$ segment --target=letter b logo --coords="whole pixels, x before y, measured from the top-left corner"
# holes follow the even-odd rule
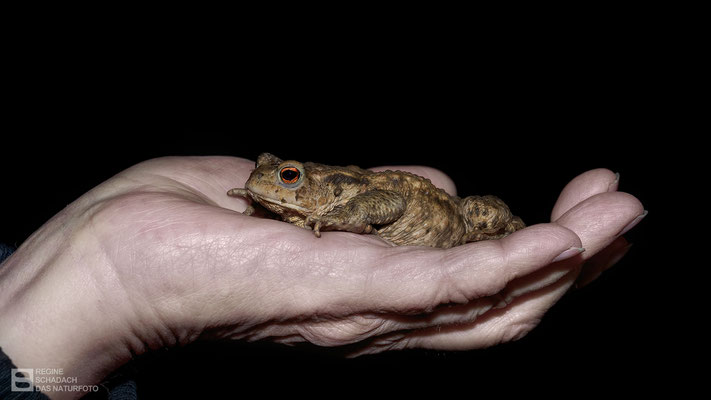
[[[33,383],[33,369],[21,368],[11,369],[11,391],[22,392],[28,392],[34,390]]]

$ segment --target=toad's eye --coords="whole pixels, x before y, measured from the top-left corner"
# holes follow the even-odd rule
[[[299,170],[295,167],[283,167],[280,172],[280,177],[283,183],[290,184],[297,182],[301,174]]]

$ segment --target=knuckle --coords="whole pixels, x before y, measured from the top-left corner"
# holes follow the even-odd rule
[[[385,325],[383,319],[374,317],[360,316],[351,316],[340,319],[322,321],[314,321],[303,323],[298,327],[299,334],[306,340],[312,343],[320,346],[329,347],[339,346],[358,342],[381,333]]]

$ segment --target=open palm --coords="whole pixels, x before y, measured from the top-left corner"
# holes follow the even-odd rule
[[[550,223],[532,225],[500,240],[471,243],[450,249],[390,246],[376,236],[330,231],[317,238],[311,232],[279,221],[241,215],[246,206],[245,200],[226,196],[227,190],[244,184],[254,162],[232,157],[169,157],[143,162],[106,181],[77,200],[41,228],[0,268],[0,304],[5,304],[0,322],[10,321],[30,305],[50,305],[56,312],[31,326],[20,324],[0,332],[0,343],[13,343],[12,338],[35,334],[64,321],[91,321],[91,327],[80,334],[89,336],[92,346],[78,346],[73,329],[56,329],[36,341],[34,350],[19,345],[9,348],[10,355],[28,365],[34,362],[75,365],[86,382],[96,381],[138,353],[160,347],[190,342],[204,336],[287,342],[307,341],[322,346],[353,344],[356,354],[403,348],[470,349],[488,346],[524,336],[577,279],[584,261],[621,250],[621,233],[644,216],[642,205],[633,196],[617,191],[617,176],[606,169],[592,170],[570,181],[554,206]],[[414,166],[408,170],[427,176],[437,185],[452,193],[455,185],[439,171]],[[92,365],[80,364],[75,359],[93,354],[101,352]],[[47,345],[66,350],[41,353]],[[597,270],[608,265],[598,259]]]

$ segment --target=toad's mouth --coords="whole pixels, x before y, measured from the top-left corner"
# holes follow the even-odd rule
[[[307,209],[303,207],[288,203],[283,199],[277,199],[268,197],[255,192],[251,190],[249,190],[250,195],[258,202],[265,202],[270,203],[276,205],[280,207],[286,208],[297,211],[304,214],[309,213]]]

